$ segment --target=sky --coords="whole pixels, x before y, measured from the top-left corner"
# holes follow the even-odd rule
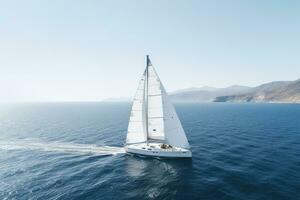
[[[149,54],[153,64],[167,90],[172,91],[185,88],[206,86],[223,87],[234,85],[256,86],[266,82],[282,80],[294,80],[300,78],[300,2],[289,0],[236,0],[220,1],[210,0],[205,1],[197,0],[104,0],[44,0],[10,1],[0,0],[0,102],[39,101],[98,101],[108,98],[133,96],[142,73],[145,67],[145,55]]]

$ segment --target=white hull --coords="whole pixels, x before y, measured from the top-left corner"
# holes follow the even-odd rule
[[[137,144],[133,144],[127,145],[125,147],[125,151],[128,153],[141,155],[148,156],[160,157],[179,158],[188,158],[192,157],[192,154],[190,150],[188,149],[173,147],[165,149],[164,149],[160,147],[161,143],[141,143]]]

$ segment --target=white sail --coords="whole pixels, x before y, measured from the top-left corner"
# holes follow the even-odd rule
[[[127,144],[145,142],[147,141],[147,135],[145,127],[145,77],[146,71],[145,71],[139,83],[139,85],[134,98],[131,112],[128,127],[126,142]]]
[[[159,140],[171,145],[178,147],[185,148],[189,148],[189,144],[184,131],[181,125],[180,121],[172,104],[168,99],[168,96],[156,72],[149,59],[147,57],[147,66],[142,78],[140,82],[134,99],[131,113],[128,128],[126,143],[129,144],[136,143],[145,142],[149,140]]]
[[[151,64],[148,68],[148,93],[147,91],[148,99],[148,139],[163,140],[164,140],[164,122],[163,115],[162,94],[162,86],[158,76],[154,69],[152,65]]]
[[[186,148],[190,148],[188,141],[185,134],[184,130],[178,117],[174,107],[170,101],[168,100],[168,96],[164,88],[162,88],[163,105],[164,115],[164,127],[165,133],[164,131],[165,136],[165,140],[167,144],[170,144],[177,147]]]
[[[168,144],[176,146],[176,147],[189,148],[189,144],[184,131],[182,127],[181,123],[174,108],[172,104],[168,99],[168,95],[161,82],[153,66],[151,64],[148,68],[148,139],[152,139],[163,140]]]

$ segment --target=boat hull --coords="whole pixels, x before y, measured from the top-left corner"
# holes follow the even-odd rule
[[[141,144],[136,144],[126,145],[125,148],[126,153],[134,154],[139,155],[156,157],[175,158],[191,158],[192,156],[191,150],[187,149],[174,147],[166,149],[163,149],[160,147],[161,143],[151,143],[145,144],[147,143],[143,143]]]

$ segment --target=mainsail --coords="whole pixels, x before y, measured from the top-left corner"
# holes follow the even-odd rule
[[[129,122],[126,143],[128,144],[146,142],[150,140],[157,140],[178,147],[189,148],[189,144],[184,131],[182,127],[179,119],[173,106],[168,99],[168,95],[161,82],[155,70],[150,61],[149,57],[147,55],[147,65],[141,80],[140,81],[136,94],[134,98]]]
[[[126,143],[128,144],[133,143],[147,142],[147,135],[145,123],[145,87],[146,69],[139,83],[138,88],[134,97],[128,127]]]

